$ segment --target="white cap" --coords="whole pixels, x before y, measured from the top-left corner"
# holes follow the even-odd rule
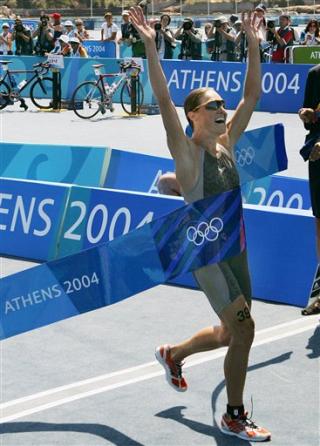
[[[224,16],[221,16],[216,19],[218,20],[223,24],[224,23],[228,23],[228,19]]]
[[[74,26],[72,22],[73,21],[67,20],[64,24],[64,26],[72,26],[73,27]]]
[[[73,36],[75,37],[70,37],[69,39],[69,43],[78,43],[79,45],[80,41],[77,37]]]
[[[6,22],[2,24],[2,28],[3,28],[5,27],[10,28],[9,24]]]
[[[65,43],[69,43],[69,39],[68,36],[63,34],[64,35],[62,35],[57,39],[63,41]]]

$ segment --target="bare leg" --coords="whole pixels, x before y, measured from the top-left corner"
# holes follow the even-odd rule
[[[228,401],[229,405],[234,406],[239,406],[243,404],[243,394],[247,371],[249,354],[254,337],[254,322],[251,317],[249,308],[243,296],[240,296],[222,312],[221,317],[225,324],[228,328],[231,336],[228,352],[225,358],[224,368]]]
[[[196,353],[212,350],[225,346],[229,345],[230,338],[228,330],[222,322],[221,326],[207,327],[201,330],[187,340],[177,345],[171,346],[170,350],[172,358],[175,362],[179,363],[186,357]]]

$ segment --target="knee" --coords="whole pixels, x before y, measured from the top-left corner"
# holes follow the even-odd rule
[[[181,194],[180,186],[178,182],[174,173],[168,173],[161,175],[157,183],[158,192],[165,195],[169,195],[180,196]]]
[[[255,332],[255,325],[254,321],[251,316],[250,317],[240,321],[238,320],[235,327],[234,328],[232,339],[234,343],[240,344],[245,346],[249,346],[253,343]]]

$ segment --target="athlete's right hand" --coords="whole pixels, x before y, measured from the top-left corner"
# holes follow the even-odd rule
[[[156,35],[155,30],[148,25],[142,9],[140,6],[135,6],[130,8],[129,12],[131,21],[134,26],[139,33],[141,38],[144,42],[150,41],[150,40],[154,41]]]
[[[320,142],[319,142],[315,144],[311,152],[309,157],[309,161],[316,161],[320,159]]]

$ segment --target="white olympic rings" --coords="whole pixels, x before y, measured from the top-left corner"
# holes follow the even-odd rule
[[[189,226],[186,233],[188,240],[193,243],[197,246],[201,246],[205,241],[212,242],[217,240],[224,226],[222,219],[217,217],[213,217],[208,224],[206,221],[201,222],[196,226]]]
[[[255,156],[255,151],[253,147],[249,146],[249,147],[240,149],[242,150],[236,150],[236,161],[242,168],[243,166],[252,164],[253,161]]]

